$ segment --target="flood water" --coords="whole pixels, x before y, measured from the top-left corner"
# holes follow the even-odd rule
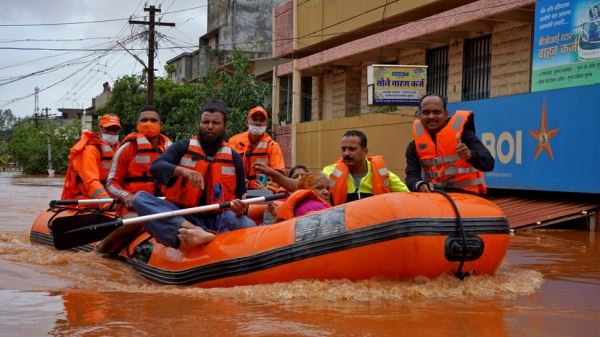
[[[38,212],[46,208],[49,200],[59,198],[61,186],[32,186],[16,184],[10,174],[1,173],[0,181],[0,336],[347,336],[600,336],[600,234],[595,232],[563,230],[519,232],[511,237],[509,251],[502,266],[494,276],[473,276],[461,281],[451,277],[415,280],[408,282],[373,280],[352,283],[345,281],[300,281],[284,284],[212,289],[201,289],[159,285],[143,279],[125,264],[93,253],[56,251],[53,247],[30,244],[29,229]]]

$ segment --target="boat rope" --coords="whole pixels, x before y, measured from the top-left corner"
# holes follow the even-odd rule
[[[457,228],[462,238],[463,243],[462,252],[462,257],[459,263],[457,270],[453,275],[463,281],[466,276],[469,276],[469,272],[463,272],[462,268],[467,257],[467,242],[466,233],[462,222],[462,218],[455,202],[452,198],[447,192],[440,190],[434,190],[432,191],[443,195],[450,203],[454,211],[456,216]]]

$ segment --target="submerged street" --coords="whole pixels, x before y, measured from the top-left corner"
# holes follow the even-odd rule
[[[519,232],[511,237],[508,255],[496,275],[469,277],[462,282],[452,277],[404,282],[384,280],[372,280],[354,283],[345,281],[297,281],[292,283],[229,288],[203,289],[158,285],[144,279],[124,263],[93,253],[58,251],[49,246],[32,245],[29,240],[29,229],[38,212],[46,208],[49,200],[58,198],[62,187],[47,179],[41,181],[17,179],[3,172],[0,178],[0,286],[0,336],[68,335],[73,336],[127,335],[136,336],[192,335],[203,336],[417,336],[600,336],[600,248],[598,232],[555,230]]]

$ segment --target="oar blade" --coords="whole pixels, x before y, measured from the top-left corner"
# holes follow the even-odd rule
[[[90,213],[78,215],[61,217],[56,218],[51,222],[50,226],[52,230],[54,245],[58,250],[64,250],[74,248],[86,244],[99,241],[103,239],[111,233],[115,227],[106,227],[96,228],[95,225],[108,222],[115,221],[115,218],[101,213]]]

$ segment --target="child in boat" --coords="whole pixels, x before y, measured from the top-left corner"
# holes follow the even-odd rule
[[[303,215],[330,207],[330,188],[331,186],[329,178],[321,172],[311,172],[304,174],[300,174],[298,179],[294,179],[286,176],[261,164],[256,164],[255,169],[268,175],[276,182],[288,190],[295,191],[284,202],[273,202],[267,209],[263,218],[263,223],[272,223],[272,219],[279,221],[287,220],[291,218]]]

